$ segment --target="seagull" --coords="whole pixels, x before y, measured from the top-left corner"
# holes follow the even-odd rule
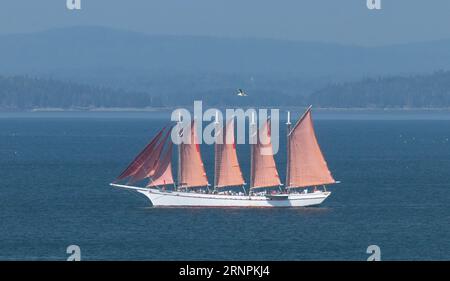
[[[247,96],[247,95],[242,89],[238,89],[238,91],[237,95],[240,96]]]

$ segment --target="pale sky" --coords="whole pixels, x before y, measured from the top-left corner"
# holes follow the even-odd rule
[[[329,42],[345,44],[353,44],[370,46],[444,39],[450,38],[450,0],[381,0],[382,10],[378,11],[366,9],[366,0],[81,0],[82,11],[70,11],[66,9],[66,0],[0,0],[0,34],[30,32],[70,26],[91,25],[103,26],[135,31],[151,34],[198,35],[224,37],[243,37],[266,38]]]

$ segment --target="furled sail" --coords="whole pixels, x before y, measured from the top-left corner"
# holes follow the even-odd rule
[[[131,183],[132,183],[151,177],[155,174],[156,169],[161,159],[161,155],[163,151],[165,143],[167,142],[169,135],[170,137],[171,130],[168,130],[165,135],[163,139],[157,144],[152,152],[138,171],[131,177],[130,182]]]
[[[201,156],[200,148],[196,130],[195,121],[191,121],[190,138],[190,143],[183,143],[179,145],[179,180],[179,187],[188,187],[207,186],[208,182],[203,162]]]
[[[311,106],[305,113],[288,135],[288,164],[286,184],[287,188],[299,187],[303,187],[336,183],[331,174],[317,141],[311,115]]]
[[[164,127],[138,155],[121,174],[117,177],[116,181],[118,181],[134,175],[139,171],[145,162],[150,156],[154,151],[155,147],[160,139],[165,129]]]
[[[217,137],[222,137],[222,144],[216,142],[215,147],[215,187],[235,186],[242,185],[245,183],[242,175],[237,156],[236,152],[236,148],[234,138],[234,120],[232,119],[226,124],[223,135],[219,132]]]
[[[171,184],[175,184],[174,183],[172,172],[172,164],[171,166],[172,157],[173,143],[169,138],[166,150],[158,163],[153,176],[150,179],[149,183],[146,187],[158,186],[162,186]]]
[[[251,180],[250,187],[253,188],[269,187],[276,186],[280,186],[281,182],[279,176],[274,159],[271,138],[270,125],[270,121],[266,121],[262,128],[257,139],[257,144],[252,144],[251,167]]]

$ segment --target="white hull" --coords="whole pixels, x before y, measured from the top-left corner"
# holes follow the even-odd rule
[[[271,198],[264,196],[245,196],[229,195],[205,194],[192,192],[166,191],[161,191],[157,189],[144,188],[115,184],[110,184],[113,186],[134,190],[146,196],[151,202],[153,206],[180,207],[302,207],[318,205],[322,203],[332,192],[317,191],[312,193],[293,193],[289,194],[283,198],[278,198],[275,196]]]

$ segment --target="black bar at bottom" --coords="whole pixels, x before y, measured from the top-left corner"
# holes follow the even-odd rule
[[[101,262],[97,261],[89,262],[39,262],[0,262],[0,275],[11,274],[16,277],[24,274],[36,277],[40,276],[65,278],[69,277],[73,278],[91,276],[92,274],[107,275],[126,278],[141,276],[147,276],[141,280],[155,280],[157,276],[169,280],[300,280],[313,277],[330,277],[334,279],[338,277],[354,277],[362,279],[373,278],[381,278],[395,274],[402,274],[399,276],[437,276],[450,273],[450,262],[277,262],[247,262],[243,261],[235,262],[230,261],[222,262],[183,262],[179,261],[173,262],[152,261],[146,262]]]

